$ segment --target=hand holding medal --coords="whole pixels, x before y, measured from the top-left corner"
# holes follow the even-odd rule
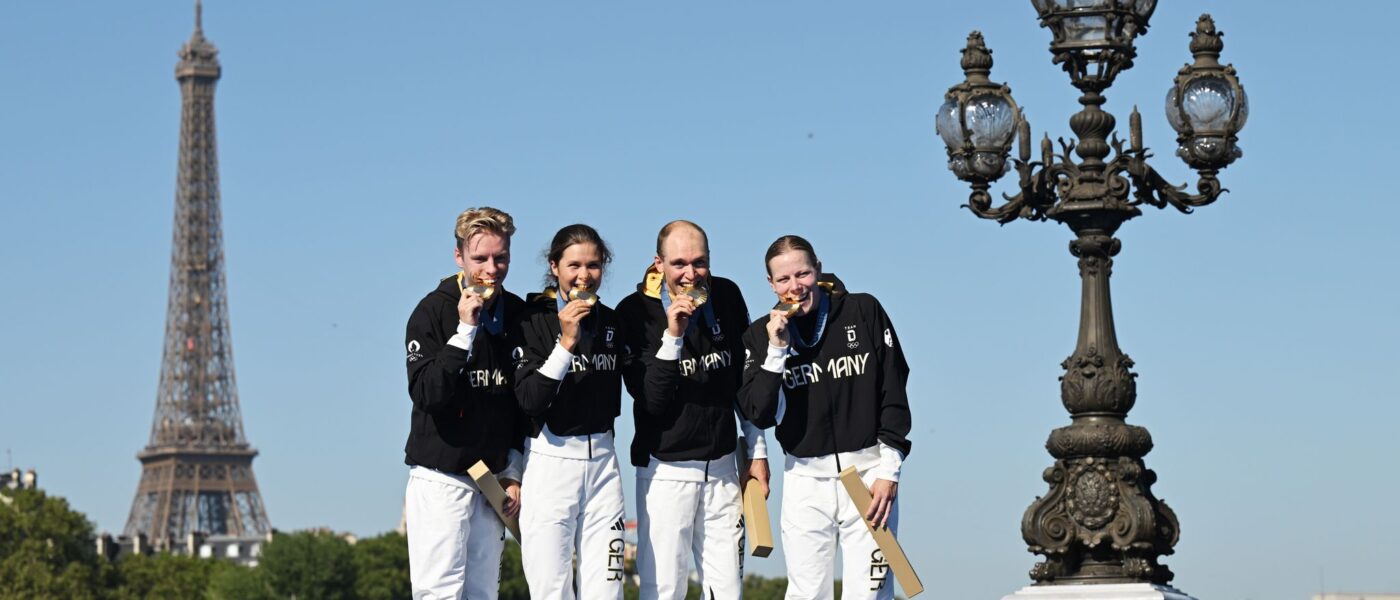
[[[668,333],[675,337],[682,337],[688,329],[690,320],[696,311],[709,300],[709,290],[702,280],[696,280],[688,283],[681,283],[678,287],[678,293],[671,295],[669,306],[666,310],[667,317]]]
[[[789,346],[789,338],[787,330],[789,320],[801,312],[801,300],[787,295],[783,295],[770,313],[770,320],[767,327],[768,337],[770,345],[781,348]]]
[[[464,272],[457,277],[462,284],[462,293],[458,301],[458,312],[461,322],[473,326],[479,325],[479,316],[482,308],[495,294],[497,287],[493,278],[487,277],[468,277]]]
[[[582,320],[591,312],[593,306],[598,303],[599,298],[596,293],[588,290],[587,285],[581,285],[576,283],[574,287],[568,291],[565,297],[569,300],[559,311],[560,334],[559,343],[564,349],[573,352],[580,336]]]

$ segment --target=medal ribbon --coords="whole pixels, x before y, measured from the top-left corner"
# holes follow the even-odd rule
[[[713,310],[713,303],[714,299],[712,295],[709,300],[699,307],[702,318],[706,321],[706,324],[712,326],[715,321]],[[666,283],[662,281],[660,294],[663,311],[668,311],[672,303],[671,296],[668,291]],[[689,334],[696,326],[696,319],[692,318],[689,322],[685,334]]]
[[[482,315],[488,317],[483,319],[482,326],[492,335],[498,336],[502,333],[504,325],[503,313],[505,301],[499,295],[502,290],[498,290],[497,297],[493,299],[494,306],[492,310],[488,311],[483,308]]]
[[[829,314],[830,304],[829,296],[825,293],[821,293],[821,297],[818,310],[816,317],[817,321],[813,340],[809,343],[802,339],[800,328],[794,323],[789,324],[788,331],[793,345],[803,349],[808,349],[820,342],[827,324]]]

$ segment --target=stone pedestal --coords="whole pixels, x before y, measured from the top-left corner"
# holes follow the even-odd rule
[[[1001,600],[1197,600],[1192,597],[1170,586],[1141,583],[1132,584],[1073,584],[1051,585],[1030,585],[1022,588],[1013,594],[1006,596]]]

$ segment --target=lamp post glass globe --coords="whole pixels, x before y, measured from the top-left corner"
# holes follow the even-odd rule
[[[1168,92],[1167,117],[1172,127],[1181,134],[1192,131],[1209,132],[1219,132],[1228,129],[1239,131],[1247,117],[1247,104],[1242,88],[1239,94],[1241,109],[1239,117],[1232,122],[1235,115],[1236,95],[1229,82],[1217,77],[1201,77],[1191,81],[1186,87],[1184,95],[1178,104],[1178,88],[1174,85]]]
[[[1032,0],[1033,4],[1039,12],[1061,9],[1097,9],[1108,8],[1113,4],[1113,0]],[[1155,8],[1158,0],[1119,0],[1118,4],[1130,9],[1139,16],[1145,16],[1151,14]]]
[[[949,169],[962,179],[996,180],[1009,171],[1010,165],[1004,158],[1010,147],[1017,121],[1017,110],[1007,98],[995,93],[982,93],[971,98],[964,104],[957,98],[949,99],[938,110],[935,125],[949,152]]]
[[[949,150],[955,152],[962,149],[965,138],[963,134],[958,103],[956,99],[949,99],[938,109],[935,122],[936,130]]]
[[[1212,74],[1192,78],[1183,86],[1179,83],[1168,90],[1166,112],[1170,126],[1179,133],[1180,147],[1176,153],[1190,165],[1197,168],[1223,168],[1242,154],[1234,144],[1234,136],[1241,130],[1248,118],[1248,99],[1244,89],[1235,82]]]
[[[1066,40],[1073,42],[1100,42],[1105,40],[1107,36],[1107,18],[1103,15],[1087,15],[1085,16],[1074,16],[1066,18],[1063,24]]]
[[[966,120],[974,147],[1004,150],[1009,144],[1016,122],[1014,110],[1006,99],[996,95],[984,95],[972,98],[965,109]]]

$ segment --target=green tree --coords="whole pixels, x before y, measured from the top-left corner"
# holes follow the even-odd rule
[[[209,568],[209,581],[205,597],[211,600],[274,600],[279,597],[274,594],[261,569],[254,567],[245,567],[231,562],[221,561],[211,561]]]
[[[0,491],[0,598],[11,599],[47,598],[94,599],[100,596],[104,579],[108,575],[105,561],[99,561],[96,553],[93,526],[82,513],[72,510],[65,499],[49,496],[39,490]]]
[[[390,532],[379,536],[361,540],[353,546],[355,573],[355,593],[359,600],[395,600],[409,598],[411,594],[411,586],[408,571],[408,548],[405,536],[396,532]]]
[[[203,596],[209,583],[212,561],[191,557],[161,553],[153,555],[130,554],[121,556],[117,562],[113,579],[114,587],[109,596],[116,600],[186,600]]]
[[[743,595],[746,600],[778,600],[785,596],[787,582],[786,578],[767,578],[756,575],[745,576]],[[834,597],[840,598],[839,593]]]
[[[352,549],[349,543],[336,535],[326,532],[303,531],[277,535],[263,547],[258,568],[271,590],[279,597],[294,597],[298,600],[354,600],[355,568]]]
[[[530,596],[527,582],[523,574],[521,551],[518,543],[514,539],[507,537],[501,560],[501,574],[499,592],[499,600],[529,600]]]

